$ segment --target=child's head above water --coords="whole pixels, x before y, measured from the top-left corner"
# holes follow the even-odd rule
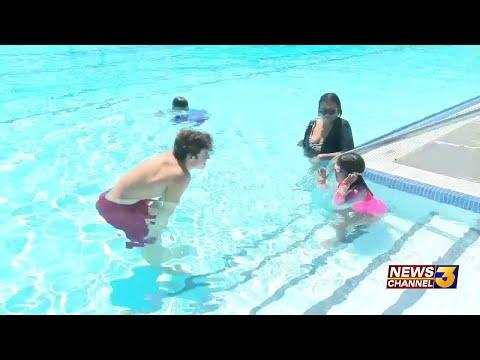
[[[348,175],[352,173],[356,173],[360,174],[365,171],[365,161],[360,155],[356,153],[350,152],[351,153],[346,153],[339,156],[335,165],[334,166],[337,179],[338,183],[339,182],[343,181]]]
[[[348,173],[356,172],[359,173],[363,173],[365,170],[365,162],[363,158],[359,154],[352,152],[346,153],[339,156],[336,163],[340,168]]]

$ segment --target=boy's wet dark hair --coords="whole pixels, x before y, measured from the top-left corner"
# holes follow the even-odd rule
[[[211,150],[213,142],[212,137],[208,133],[204,132],[187,129],[182,129],[177,135],[174,144],[173,154],[177,160],[182,161],[186,159],[187,154],[191,155],[196,156],[204,149]]]
[[[173,99],[172,105],[172,109],[176,109],[174,108],[181,109],[187,109],[188,107],[188,101],[183,97],[177,97]]]

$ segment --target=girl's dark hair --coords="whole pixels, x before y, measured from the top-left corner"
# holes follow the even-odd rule
[[[364,172],[366,167],[364,159],[358,154],[353,152],[341,154],[337,160],[337,165],[341,168],[349,173],[355,172],[360,173]]]
[[[182,161],[186,159],[187,154],[197,156],[202,149],[211,150],[213,141],[211,137],[208,133],[204,132],[186,129],[182,129],[177,135],[174,144],[173,154],[177,160]]]
[[[322,95],[319,101],[318,105],[319,109],[322,102],[332,102],[336,104],[338,109],[339,116],[343,115],[342,114],[342,109],[340,100],[338,96],[334,93],[326,93]]]
[[[364,159],[358,154],[353,152],[349,152],[351,153],[346,153],[339,156],[337,160],[337,164],[340,168],[344,170],[349,174],[355,172],[360,173],[360,174],[364,172],[366,167]],[[365,181],[362,175],[359,175],[357,180],[348,188],[352,189],[357,186],[360,185],[364,186],[370,193],[372,193]]]

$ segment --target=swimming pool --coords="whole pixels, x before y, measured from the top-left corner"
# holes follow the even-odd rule
[[[309,120],[315,117],[319,95],[330,90],[339,94],[346,119],[350,120],[357,145],[383,133],[478,95],[480,46],[12,46],[1,46],[0,51],[0,76],[4,85],[0,91],[0,235],[0,314],[121,314],[156,313],[160,314],[377,313],[480,313],[479,296],[474,290],[474,277],[480,270],[472,258],[479,254],[477,214],[372,184],[372,189],[392,207],[385,221],[353,233],[353,243],[329,249],[321,245],[335,234],[329,223],[328,198],[318,193],[306,176],[309,165],[296,144]],[[214,135],[215,152],[204,171],[194,173],[192,181],[161,239],[176,255],[159,270],[150,268],[137,251],[124,249],[124,240],[94,211],[98,193],[113,185],[120,175],[146,157],[171,147],[179,127],[153,115],[159,110],[165,110],[177,94],[187,97],[191,107],[207,109],[212,117],[200,127]],[[461,264],[457,291],[428,291],[424,294],[384,289],[388,263],[430,263],[441,259]],[[469,301],[459,308],[458,301]]]

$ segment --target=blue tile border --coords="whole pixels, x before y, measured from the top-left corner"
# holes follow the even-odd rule
[[[365,178],[371,181],[394,189],[421,196],[441,203],[445,203],[451,205],[467,210],[480,213],[480,197],[478,197],[426,184],[416,181],[378,171],[379,170],[366,169],[363,174]]]

